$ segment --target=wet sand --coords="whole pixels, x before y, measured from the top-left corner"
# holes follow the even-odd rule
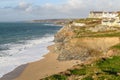
[[[18,67],[11,72],[6,74],[1,78],[0,79],[1,80],[12,80],[19,76],[23,71],[28,64],[23,64],[25,65],[22,65]]]
[[[35,62],[29,63],[30,64],[20,66],[10,73],[5,75],[2,79],[0,79],[1,80],[39,80],[48,76],[59,73],[60,72],[61,72],[73,67],[73,66],[81,63],[81,62],[77,60],[67,61],[59,61],[57,60],[58,54],[54,52],[54,46],[51,46],[47,48],[51,51],[46,55],[44,56],[45,58],[41,60]]]

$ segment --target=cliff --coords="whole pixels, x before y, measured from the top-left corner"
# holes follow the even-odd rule
[[[56,58],[60,61],[73,60],[80,60],[82,63],[78,65],[72,67],[72,68],[54,75],[53,75],[41,80],[44,80],[84,80],[120,80],[120,70],[119,66],[120,54],[120,29],[119,27],[111,26],[113,27],[106,26],[101,25],[99,20],[84,19],[80,20],[76,20],[86,24],[82,26],[76,26],[72,23],[66,25],[60,30],[58,32],[55,36],[55,50],[57,54],[59,54],[58,58]]]
[[[119,69],[120,70],[119,66],[120,62],[120,56],[114,56],[110,58],[105,59],[107,58],[101,58],[101,59],[88,64],[83,64],[77,65],[72,68],[60,73],[56,74],[55,74],[44,79],[41,80],[120,80],[120,73]]]
[[[113,29],[110,31],[102,30],[105,32],[95,32],[97,33],[90,31],[86,31],[90,28],[89,26],[90,24],[84,27],[76,27],[71,24],[68,25],[64,26],[55,36],[55,50],[59,55],[58,60],[62,61],[65,60],[79,60],[84,61],[89,59],[93,57],[98,57],[102,56],[107,55],[111,47],[119,43],[120,43],[119,35],[119,31],[118,30],[116,31],[112,31],[114,29],[110,28],[108,29]],[[91,28],[95,28],[96,30],[96,28],[97,27],[93,27]],[[98,31],[100,29],[98,28],[97,28]]]
[[[64,25],[68,23],[69,23],[70,19],[42,19],[44,20],[32,20],[31,22],[44,23],[51,23],[59,25]],[[75,20],[73,19],[71,19],[71,20]]]

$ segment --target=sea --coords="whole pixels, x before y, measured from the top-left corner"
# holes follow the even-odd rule
[[[43,55],[47,54],[49,51],[47,49],[48,46],[54,44],[53,39],[54,41],[54,34],[63,26],[59,26],[49,23],[34,23],[20,22],[16,22],[10,23],[12,22],[8,22],[4,23],[0,23],[0,77],[1,77],[5,74],[13,70],[17,67],[23,64],[24,64],[36,61],[44,58]]]

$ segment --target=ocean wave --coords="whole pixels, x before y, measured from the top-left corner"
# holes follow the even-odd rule
[[[1,50],[0,53],[0,77],[1,77],[5,74],[11,71],[15,68],[20,65],[25,64],[29,62],[32,62],[43,58],[42,56],[46,54],[48,52],[47,47],[48,46],[54,43],[52,42],[54,39],[53,35],[46,34],[45,36],[41,38],[36,38],[31,40],[21,41],[17,42],[19,43],[11,43],[2,45],[2,47],[4,47],[5,49],[5,47],[9,49],[7,50]]]
[[[51,26],[55,26],[55,24],[51,23],[46,23],[42,25]]]
[[[0,51],[0,57],[14,55],[14,54],[18,54],[26,49],[27,49],[38,44],[43,43],[50,41],[52,41],[54,39],[53,35],[47,34],[45,34],[44,37],[40,38],[35,38],[31,40],[23,40],[19,41],[16,43],[10,43],[2,45],[0,45],[1,50]]]
[[[58,28],[58,26],[62,27],[62,25],[60,25],[52,23],[46,23],[42,25],[49,26],[57,26]]]

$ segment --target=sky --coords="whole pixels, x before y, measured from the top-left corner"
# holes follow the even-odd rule
[[[119,6],[120,0],[0,0],[0,22],[17,21],[24,21],[44,19],[49,19],[66,18],[80,18],[87,17],[90,11],[119,11],[120,9],[120,4]]]

